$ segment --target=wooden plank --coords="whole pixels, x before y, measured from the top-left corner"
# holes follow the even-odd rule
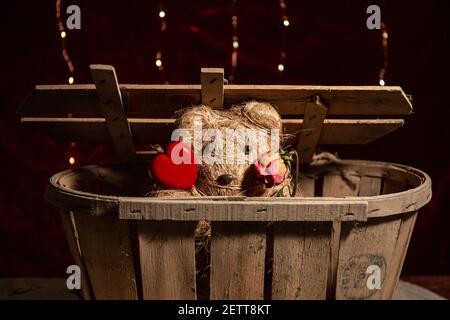
[[[264,273],[266,241],[266,223],[226,222],[213,222],[211,226],[211,260],[210,299],[215,300],[258,300],[263,299],[264,289]]]
[[[135,275],[133,257],[129,234],[129,229],[128,222],[113,218],[101,217],[94,217],[81,213],[74,213],[79,238],[80,248],[83,255],[87,270],[90,277],[92,287],[96,299],[103,300],[117,300],[137,299],[136,279]]]
[[[392,264],[395,258],[394,251],[397,242],[398,234],[402,218],[398,215],[388,217],[378,218],[355,224],[351,223],[344,223],[342,229],[339,256],[338,275],[336,293],[336,299],[382,299],[386,294],[389,289],[392,296],[395,287],[388,288],[386,280],[388,278],[393,280],[397,274],[396,267]],[[375,177],[361,177],[359,196],[376,196],[383,192],[381,178]],[[380,288],[373,288],[368,285],[369,277],[373,271],[366,272],[369,265],[377,265],[380,271]]]
[[[68,210],[60,210],[60,214],[65,233],[69,246],[72,256],[77,266],[79,266],[81,274],[81,293],[82,297],[86,300],[90,300],[94,298],[91,287],[88,273],[86,269],[84,259],[81,252],[79,243],[77,230],[73,214]]]
[[[136,153],[129,125],[124,111],[121,94],[118,84],[117,76],[113,67],[106,65],[91,65],[90,68],[93,79],[95,83],[102,113],[105,119],[105,123],[116,152],[119,161],[124,162],[136,161]]]
[[[375,116],[406,115],[411,113],[412,109],[411,103],[400,87],[381,86],[292,86],[270,85],[225,85],[224,90],[224,106],[250,100],[256,100],[269,101],[278,107],[281,115],[289,115],[296,116],[304,114],[309,97],[319,94],[328,106],[328,115],[370,115]],[[55,117],[68,114],[100,114],[94,85],[42,85],[37,87],[20,108],[18,113],[21,117],[38,116],[51,116]],[[129,115],[135,115],[157,117],[172,117],[174,112],[183,107],[201,104],[201,85],[120,85],[122,95],[130,98],[125,103],[129,111]]]
[[[244,86],[240,85],[230,86],[225,87],[225,105],[231,104],[252,99],[269,101],[278,107],[282,115],[295,115],[304,114],[308,100],[311,96],[320,95],[328,109],[328,115],[379,115],[410,114],[412,110],[410,102],[400,87],[360,86],[284,86],[250,85]]]
[[[302,129],[299,134],[297,146],[297,151],[299,159],[300,164],[310,163],[314,154],[320,138],[323,126],[324,121],[326,116],[327,110],[326,106],[321,103],[320,96],[314,96],[307,104],[303,121],[302,125]]]
[[[341,232],[341,221],[335,221],[332,225],[332,229],[330,243],[330,260],[328,274],[327,299],[334,299],[336,290],[337,272],[338,263]],[[322,193],[324,197],[338,197],[354,196],[358,194],[358,189],[354,189],[341,175],[328,175],[324,177]],[[359,178],[354,177],[356,181]]]
[[[276,223],[274,226],[274,243],[272,287],[272,299],[298,299],[302,300],[313,299],[325,299],[326,295],[330,245],[331,223],[316,223],[312,222],[306,223],[302,222],[298,223]],[[303,197],[313,197],[315,193],[315,179],[304,176],[300,176],[299,183],[299,191]]]
[[[203,220],[220,221],[337,221],[365,221],[367,216],[367,201],[351,200],[339,203],[332,199],[328,200],[315,199],[296,201],[283,200],[251,201],[235,201],[231,200],[225,201],[204,200],[200,197],[192,201],[175,199],[171,200],[154,198],[129,198],[121,197],[119,203],[119,218],[124,219],[151,220],[166,220],[189,221]]]
[[[194,231],[197,222],[177,222],[165,221],[161,222],[151,221],[142,221],[137,224],[139,243],[140,262],[143,296],[144,300],[193,300],[196,298],[195,271],[195,256]]]
[[[201,101],[203,105],[209,106],[213,109],[222,109],[224,102],[224,68],[201,68]]]
[[[413,230],[415,222],[417,217],[418,211],[414,211],[412,212],[406,213],[402,216],[401,220],[401,224],[398,233],[398,237],[395,246],[394,252],[391,259],[391,272],[387,273],[385,281],[384,289],[380,297],[387,300],[392,299],[392,297],[399,280],[402,268],[406,255]]]
[[[279,300],[295,300],[326,299],[328,269],[330,254],[330,243],[331,223],[297,222],[283,222],[274,224],[274,242],[273,265],[272,288],[272,299]]]
[[[401,127],[405,121],[401,120],[392,119],[380,120],[356,120],[326,119],[323,128],[319,143],[324,145],[343,144],[367,144]],[[93,142],[100,143],[110,143],[111,141],[106,128],[104,119],[98,118],[21,118],[22,123],[32,128],[40,130],[61,141]],[[134,139],[135,143],[156,143],[163,144],[169,141],[173,130],[175,129],[175,119],[145,119],[131,118],[128,119]],[[293,134],[299,134],[302,129],[303,120],[283,120],[286,133]]]

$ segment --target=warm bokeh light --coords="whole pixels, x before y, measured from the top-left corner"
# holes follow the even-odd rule
[[[285,64],[279,64],[278,66],[278,70],[279,72],[283,72],[285,68],[284,65]]]
[[[66,32],[64,31],[63,30],[60,34],[62,39],[65,39],[66,37]]]
[[[74,77],[70,76],[72,77],[69,77],[68,82],[69,84],[73,84],[74,82]]]

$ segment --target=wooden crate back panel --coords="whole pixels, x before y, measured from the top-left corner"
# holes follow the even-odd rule
[[[360,119],[356,120],[336,119],[326,119],[324,123],[322,132],[319,140],[319,144],[331,145],[346,144],[366,144],[375,140],[397,129],[403,125],[404,121],[401,119]],[[104,118],[45,118],[27,117],[21,120],[27,126],[38,129],[59,140],[64,141],[90,142],[93,143],[111,143],[112,141],[105,124]],[[163,144],[169,142],[172,133],[175,128],[175,119],[143,119],[133,118],[128,120],[134,140],[135,144],[148,143],[156,143]],[[296,135],[302,130],[303,120],[285,119],[283,123],[286,133]]]
[[[300,116],[304,114],[307,101],[312,96],[319,94],[327,106],[329,116],[340,115],[366,115],[375,116],[406,115],[411,113],[412,108],[409,100],[400,87],[360,86],[291,86],[269,85],[224,85],[224,106],[251,100],[269,101],[279,108],[281,116]],[[172,117],[174,113],[182,108],[201,104],[201,85],[120,85],[124,106],[130,117],[136,116],[155,117]],[[101,111],[94,85],[45,85],[37,86],[35,91],[20,108],[19,113],[21,117],[39,116],[44,117],[57,117],[69,114],[80,115],[100,115]]]

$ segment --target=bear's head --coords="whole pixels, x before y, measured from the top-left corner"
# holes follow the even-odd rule
[[[255,196],[289,196],[291,188],[291,176],[289,167],[281,157],[279,153],[282,136],[282,124],[279,114],[273,106],[264,102],[252,101],[223,110],[214,110],[206,106],[198,106],[185,110],[176,121],[177,128],[191,137],[189,143],[193,144],[197,155],[201,160],[196,162],[200,165],[196,188],[201,195],[214,196],[232,196],[236,195]]]

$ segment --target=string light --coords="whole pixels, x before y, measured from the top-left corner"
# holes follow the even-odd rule
[[[165,32],[167,28],[167,14],[162,3],[161,3],[159,7],[158,15],[160,19],[160,40],[161,46],[157,52],[156,51],[155,61],[155,65],[158,69],[160,72],[163,82],[167,84],[168,82],[166,78],[166,74],[163,61],[163,53],[162,46],[163,40],[165,36]]]
[[[286,10],[286,5],[285,0],[279,0],[280,11],[281,15],[283,28],[282,33],[281,44],[280,57],[280,61],[277,68],[280,73],[280,74],[285,70],[286,58],[286,52],[287,34],[287,30],[290,25],[290,22],[287,15]]]
[[[239,42],[238,33],[238,27],[237,4],[237,0],[233,0],[232,3],[231,7],[232,19],[232,45],[231,64],[231,68],[229,78],[228,76],[229,83],[233,83],[235,79],[236,69],[237,69],[238,57]]]
[[[383,65],[379,72],[379,85],[381,86],[385,86],[386,82],[385,81],[385,75],[387,70],[388,64],[388,40],[389,36],[385,23],[381,23],[381,34],[382,38],[383,56],[384,60],[383,61]]]
[[[66,47],[67,33],[64,26],[63,19],[61,13],[61,0],[56,0],[56,16],[58,24],[58,28],[60,33],[61,43],[62,56],[66,64],[69,71],[68,83],[71,85],[75,82],[74,74],[75,72],[75,68],[70,56]],[[68,149],[67,153],[67,157],[68,161],[70,167],[74,167],[75,163],[77,162],[74,154],[76,154],[76,146],[75,142],[71,142]],[[73,114],[68,114],[69,119]]]
[[[61,40],[62,55],[68,67],[70,76],[69,75],[68,81],[69,85],[74,83],[74,79],[73,75],[75,71],[75,69],[72,61],[68,53],[66,46],[66,41],[67,35],[62,18],[61,11],[61,0],[57,0],[56,3],[56,16],[58,24]]]

